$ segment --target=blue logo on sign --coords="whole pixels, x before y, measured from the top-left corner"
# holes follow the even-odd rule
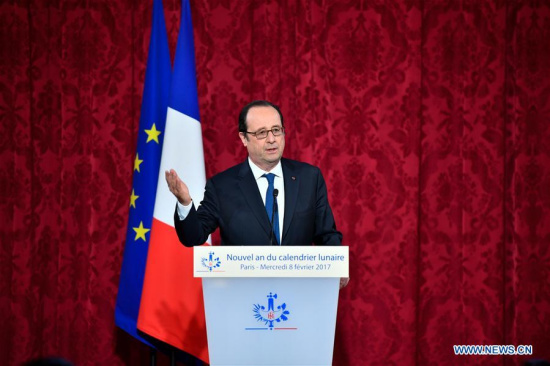
[[[287,321],[288,319],[289,312],[286,308],[286,303],[282,303],[281,305],[275,306],[275,299],[277,299],[277,294],[269,293],[268,297],[267,307],[259,304],[254,304],[254,316],[258,321],[263,322],[272,330],[274,326],[273,323],[276,322]]]
[[[214,257],[214,252],[210,252],[208,258],[201,258],[201,262],[204,267],[208,268],[211,273],[214,268],[216,268],[220,267],[221,263],[219,257]]]

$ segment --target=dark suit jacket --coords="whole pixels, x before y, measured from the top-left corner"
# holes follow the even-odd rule
[[[203,201],[197,210],[193,206],[185,220],[180,220],[176,209],[174,217],[176,230],[180,241],[186,246],[202,245],[214,230],[219,227],[223,245],[270,245],[270,222],[255,180],[247,159],[246,161],[214,176],[207,182]],[[300,162],[282,158],[285,193],[285,211],[282,235],[282,245],[341,245],[342,235],[336,228],[332,212],[328,202],[325,182],[319,168]]]

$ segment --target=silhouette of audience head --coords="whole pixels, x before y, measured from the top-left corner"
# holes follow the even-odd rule
[[[40,358],[31,360],[23,364],[22,366],[74,366],[72,363],[62,358],[56,357],[47,357],[45,358]]]
[[[533,360],[529,360],[524,363],[524,366],[550,366],[550,362],[540,359],[531,359]]]

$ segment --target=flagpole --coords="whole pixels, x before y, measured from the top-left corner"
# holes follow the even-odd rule
[[[173,348],[170,353],[170,364],[171,366],[175,366],[176,364],[175,350],[174,352]]]
[[[152,347],[150,347],[150,366],[156,366],[156,349]]]

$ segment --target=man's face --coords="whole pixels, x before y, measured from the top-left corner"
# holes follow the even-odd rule
[[[240,132],[239,134],[244,146],[247,148],[250,159],[259,167],[265,171],[269,171],[278,163],[282,156],[285,144],[285,138],[284,134],[275,137],[270,131],[265,139],[258,139],[253,135]],[[258,132],[262,130],[270,130],[274,127],[282,127],[281,121],[278,113],[274,108],[267,106],[252,107],[248,112],[246,122],[248,132]]]

